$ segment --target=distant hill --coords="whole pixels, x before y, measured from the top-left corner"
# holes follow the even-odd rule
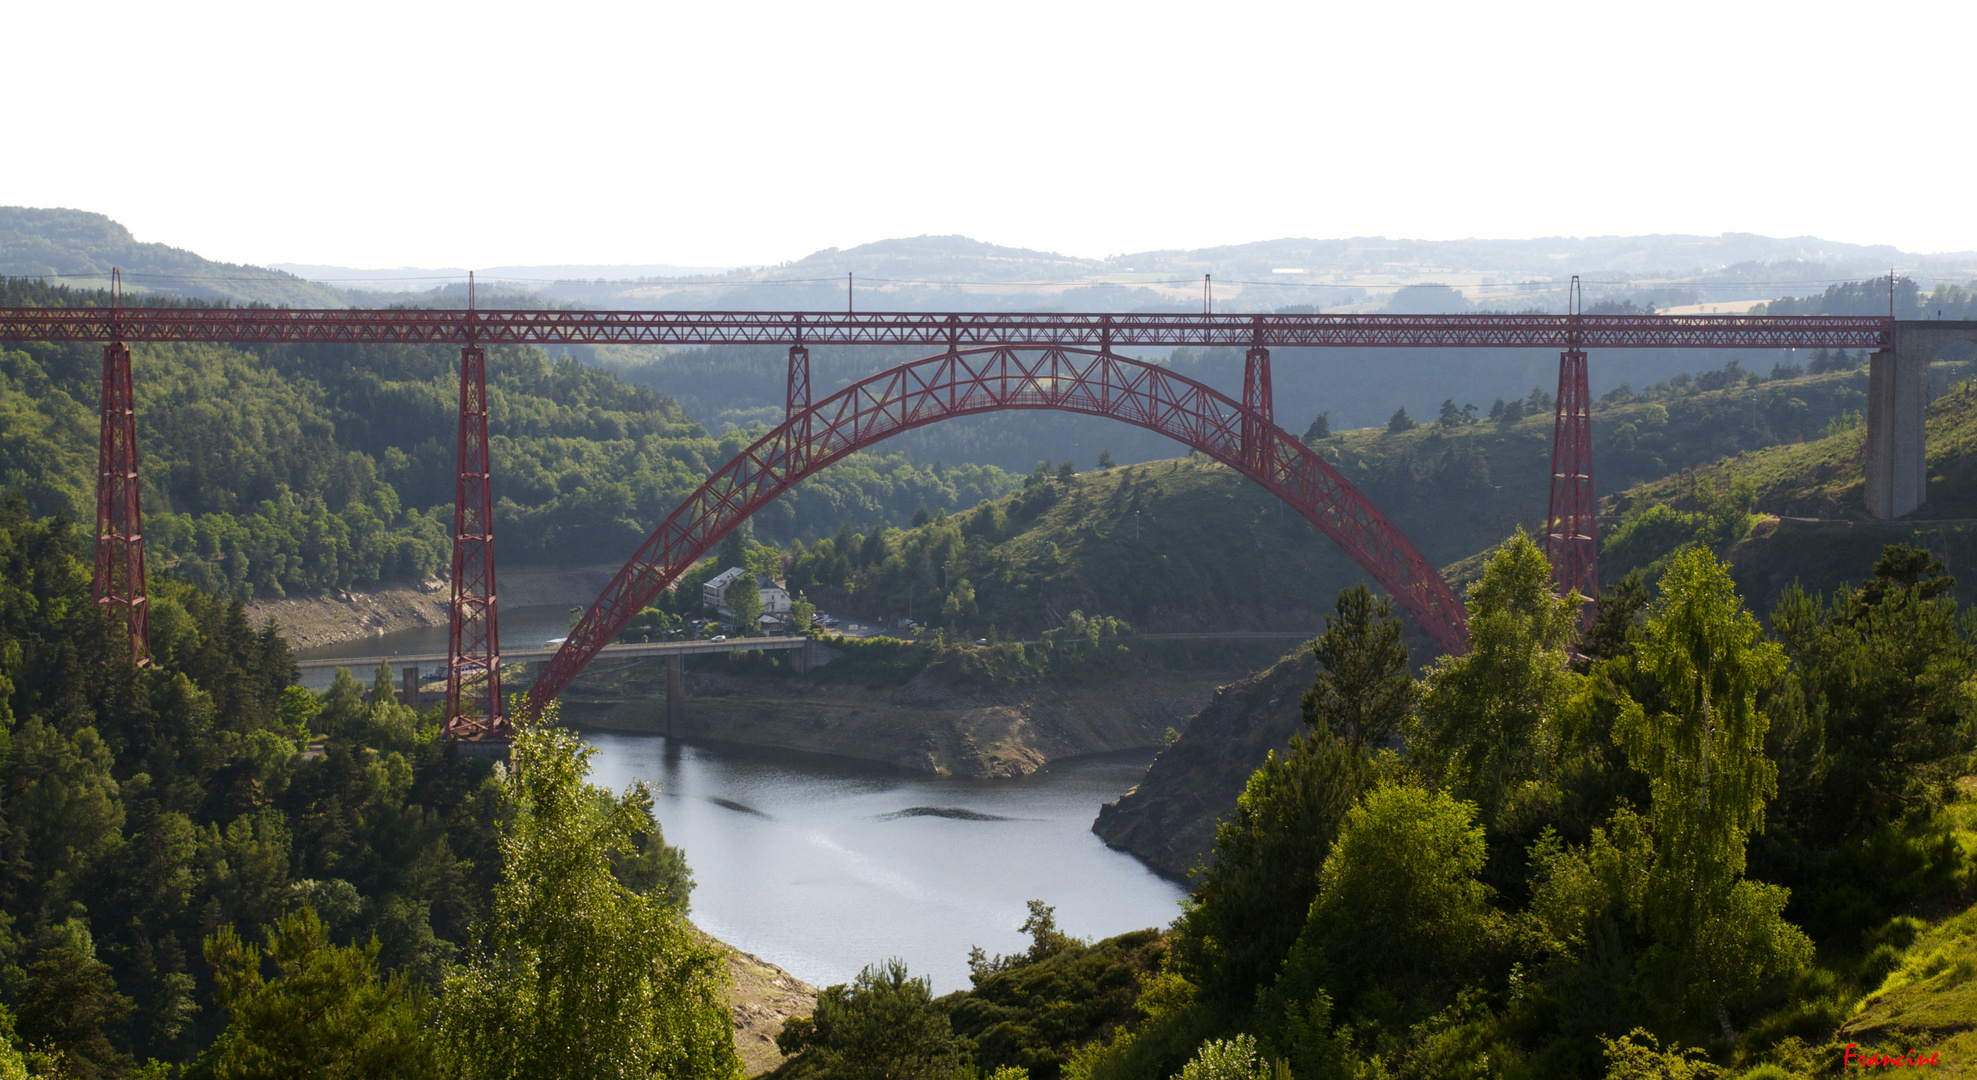
[[[107,288],[113,267],[120,268],[127,295],[158,293],[240,303],[256,301],[294,306],[341,307],[350,302],[345,291],[277,270],[211,261],[187,250],[158,243],[139,242],[126,227],[101,214],[81,210],[0,207],[0,276],[47,278],[50,283],[82,289]]]
[[[1977,279],[1977,252],[1919,255],[1883,245],[1846,244],[1811,237],[1775,238],[1733,233],[1716,236],[1669,235],[1429,241],[1367,237],[1332,239],[1288,238],[1193,250],[1149,251],[1096,258],[1001,246],[961,236],[894,238],[842,249],[830,248],[779,265],[725,273],[597,282],[594,276],[540,287],[555,298],[601,307],[836,310],[851,301],[864,310],[1201,310],[1206,275],[1218,310],[1266,311],[1299,305],[1335,310],[1385,310],[1403,287],[1437,284],[1454,287],[1455,309],[1563,310],[1570,276],[1582,276],[1586,303],[1627,299],[1661,306],[1760,301],[1818,291],[1835,280],[1876,277],[1892,266],[1930,286]],[[856,274],[855,297],[848,297],[847,274]]]
[[[691,267],[663,264],[609,265],[561,264],[553,265],[503,266],[475,268],[479,283],[531,291],[565,282],[578,283],[600,280],[623,281],[654,277],[675,277],[726,273],[728,267]],[[467,281],[470,269],[461,267],[425,268],[356,268],[317,264],[275,263],[269,268],[349,290],[363,290],[380,293],[426,292]]]

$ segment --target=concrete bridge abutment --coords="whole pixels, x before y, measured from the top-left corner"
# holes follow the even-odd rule
[[[1958,341],[1977,341],[1977,322],[1913,321],[1897,321],[1894,348],[1873,353],[1870,360],[1865,453],[1865,505],[1871,516],[1892,520],[1909,514],[1927,500],[1926,419],[1929,365],[1944,347]]]

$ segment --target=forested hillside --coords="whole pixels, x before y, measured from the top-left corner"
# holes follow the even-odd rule
[[[824,608],[874,618],[913,618],[961,636],[1030,635],[1061,624],[1072,610],[1123,617],[1142,631],[1311,628],[1337,591],[1363,578],[1363,572],[1315,528],[1238,474],[1203,457],[1081,471],[1071,462],[1039,465],[1012,496],[905,530],[859,533],[847,526],[824,540],[784,546],[790,582]],[[1313,424],[1308,443],[1373,500],[1437,566],[1455,562],[1491,546],[1518,526],[1539,527],[1548,497],[1553,408],[1549,393],[1536,388],[1520,399],[1465,409],[1450,401],[1438,417],[1395,417],[1387,427],[1333,433]],[[1595,406],[1595,462],[1601,491],[1613,491],[1748,450],[1809,438],[1857,422],[1866,383],[1859,354],[1820,353],[1811,358],[1812,370],[1780,366],[1764,376],[1733,366],[1642,388],[1617,388]]]
[[[1558,355],[1540,350],[1280,349],[1272,355],[1274,410],[1280,425],[1301,432],[1321,412],[1335,431],[1381,425],[1399,408],[1422,420],[1433,418],[1445,398],[1486,409],[1493,399],[1523,399],[1534,386],[1555,390]],[[1115,421],[1045,411],[1003,413],[958,419],[900,434],[886,444],[912,453],[917,460],[969,461],[1025,472],[1040,457],[1091,468],[1102,449],[1124,464],[1171,457],[1186,450],[1163,436]],[[573,354],[679,399],[690,414],[715,428],[780,423],[786,370],[785,350],[736,346],[688,350],[571,349]],[[1736,364],[1740,372],[1767,376],[1777,365],[1804,367],[1809,356],[1784,352],[1631,350],[1594,355],[1590,380],[1597,397],[1626,386],[1638,388]],[[933,350],[867,347],[813,348],[810,368],[816,393],[838,388],[889,366],[920,358]],[[1148,356],[1164,368],[1238,397],[1243,377],[1243,350],[1228,348],[1182,349]]]
[[[447,561],[457,425],[457,349],[339,346],[241,348],[187,344],[135,347],[133,359],[150,557],[205,589],[261,596],[418,578],[442,571]],[[738,435],[714,439],[669,399],[591,367],[530,348],[496,348],[488,353],[499,550],[505,563],[621,561],[679,501],[744,444]],[[93,522],[100,346],[25,343],[0,350],[0,487],[24,491],[34,512]],[[919,508],[958,509],[1004,493],[1016,482],[993,468],[921,466],[898,454],[859,454],[815,477],[757,517],[762,535],[780,540],[828,534],[842,522],[902,522]],[[0,303],[103,302],[101,295],[69,293],[15,280]]]
[[[1046,900],[1032,905],[1026,954],[972,958],[973,989],[934,1001],[900,964],[874,963],[854,982],[822,991],[815,1015],[785,1025],[786,1078],[839,1080],[854,1060],[905,1060],[901,1075],[943,1076],[942,1061],[1071,1080],[1278,1076],[1410,1080],[1474,1077],[1791,1080],[1848,1074],[1859,1062],[1951,1065],[1977,1032],[1970,994],[1971,901],[1977,897],[1977,806],[1968,776],[1977,744],[1968,682],[1977,675],[1977,641],[1943,563],[1921,550],[1892,545],[1830,595],[1788,594],[1765,632],[1712,552],[1693,544],[1675,555],[1652,584],[1609,591],[1592,630],[1580,637],[1575,606],[1550,594],[1545,557],[1521,535],[1495,549],[1467,599],[1473,650],[1412,673],[1397,620],[1363,588],[1343,592],[1306,662],[1287,664],[1232,691],[1212,736],[1239,745],[1261,718],[1243,694],[1302,713],[1302,731],[1251,773],[1168,932],[1078,943],[1055,931]],[[1214,754],[1190,732],[1197,767]]]
[[[546,729],[517,746],[520,781],[487,759],[462,759],[439,734],[438,708],[419,712],[394,701],[388,669],[367,690],[345,673],[321,696],[293,686],[296,666],[274,628],[248,626],[240,602],[158,578],[150,591],[153,666],[131,666],[117,625],[89,601],[89,568],[78,532],[60,519],[35,519],[17,493],[0,498],[0,1075],[74,1078],[328,1076],[397,1077],[496,1076],[532,1054],[669,1060],[671,1074],[731,1078],[735,1064],[712,951],[695,940],[684,918],[692,882],[681,853],[664,842],[642,784],[613,795],[583,783],[584,755],[571,736]],[[624,996],[580,1050],[559,1044],[553,1029],[571,1016],[531,997],[615,979]],[[597,944],[594,957],[518,945],[562,935]],[[453,1023],[446,1038],[431,1003],[444,986]]]

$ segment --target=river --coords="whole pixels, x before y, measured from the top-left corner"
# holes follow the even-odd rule
[[[1031,898],[1054,905],[1060,930],[1082,937],[1102,937],[1172,921],[1183,891],[1127,855],[1107,849],[1089,830],[1100,806],[1140,781],[1152,750],[1065,760],[1024,779],[973,780],[900,773],[840,760],[691,744],[670,756],[664,737],[594,733],[593,781],[618,790],[638,778],[659,789],[654,809],[669,842],[683,848],[698,885],[692,896],[692,919],[703,929],[738,948],[765,957],[817,986],[850,981],[863,966],[897,955],[917,974],[931,977],[936,994],[967,987],[969,947],[979,944],[992,955],[1024,950],[1029,939],[1018,931]]]

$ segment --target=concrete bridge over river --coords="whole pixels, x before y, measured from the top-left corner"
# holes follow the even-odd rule
[[[614,644],[603,647],[599,658],[626,659],[659,656],[667,658],[667,736],[677,736],[682,730],[685,695],[683,662],[686,655],[743,652],[787,652],[794,670],[803,673],[828,662],[835,654],[826,644],[804,636],[775,636],[771,637]],[[311,659],[297,662],[297,668],[304,672],[346,668],[355,671],[375,669],[380,663],[401,668],[401,701],[417,708],[423,704],[422,672],[437,667],[443,678],[450,654],[439,652],[427,654],[401,654]],[[559,646],[505,649],[501,655],[503,663],[540,663],[555,655]]]

